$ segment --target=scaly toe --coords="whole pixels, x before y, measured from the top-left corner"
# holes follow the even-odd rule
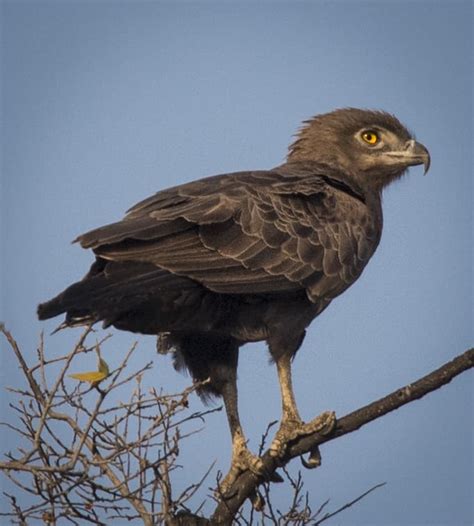
[[[218,482],[218,486],[216,492],[216,496],[221,497],[228,498],[232,496],[230,491],[234,483],[241,472],[236,465],[232,465],[228,473],[222,480]]]
[[[336,419],[334,411],[326,411],[308,423],[304,423],[299,421],[291,420],[283,421],[270,447],[270,455],[274,457],[282,457],[285,453],[289,443],[300,437],[318,433],[325,435],[330,434],[333,430],[336,424]],[[316,455],[313,459],[311,454],[307,464],[316,467],[318,460]]]
[[[261,476],[264,471],[264,466],[261,458],[252,454],[247,449],[243,449],[233,458],[230,470],[224,478],[219,484],[218,493],[222,496],[227,498],[231,496],[231,488],[241,473],[248,471],[252,472],[255,476]]]
[[[287,446],[287,441],[283,433],[278,432],[274,438],[270,446],[269,450],[270,456],[278,458],[283,456],[286,450]]]
[[[298,431],[305,425],[301,420],[289,419],[282,422],[269,448],[269,452],[272,457],[280,458],[283,457],[287,449],[289,441],[290,442],[299,436]]]
[[[335,411],[325,411],[320,415],[315,418],[311,421],[305,424],[303,424],[302,428],[298,432],[298,436],[306,436],[315,433],[319,433],[323,435],[328,435],[334,430],[336,423]]]

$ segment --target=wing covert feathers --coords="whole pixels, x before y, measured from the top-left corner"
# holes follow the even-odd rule
[[[143,263],[192,280],[215,292],[233,294],[255,294],[292,291],[304,288],[311,301],[330,299],[342,292],[359,276],[378,243],[380,235],[380,221],[367,206],[362,191],[350,185],[342,175],[327,173],[327,169],[313,163],[292,163],[271,171],[244,172],[205,179],[163,191],[135,205],[122,221],[99,228],[80,236],[78,240],[84,248],[92,248],[97,255],[109,261]]]

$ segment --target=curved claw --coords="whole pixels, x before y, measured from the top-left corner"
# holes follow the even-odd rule
[[[318,446],[316,446],[310,451],[307,461],[302,455],[300,458],[303,465],[306,469],[315,469],[320,466],[322,461],[320,451]]]
[[[268,479],[270,482],[277,483],[283,483],[284,481],[283,477],[276,471],[275,471],[269,475]]]
[[[264,508],[266,503],[265,500],[261,494],[258,490],[256,490],[251,494],[250,498],[253,508],[258,512],[262,511]]]

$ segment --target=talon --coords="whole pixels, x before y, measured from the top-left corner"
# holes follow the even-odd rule
[[[334,429],[336,425],[336,419],[334,411],[326,411],[308,423],[303,426],[304,429],[302,435],[310,435],[308,434],[318,433],[325,436],[330,434]]]
[[[218,495],[228,498],[231,496],[230,491],[233,485],[242,472],[249,471],[257,477],[262,476],[264,472],[264,467],[262,459],[252,454],[244,443],[237,443],[233,453],[231,467],[229,471],[222,481],[218,486]]]
[[[255,510],[255,511],[259,512],[263,510],[265,506],[265,500],[261,494],[258,490],[255,490],[250,497],[250,499],[252,503],[252,505]]]
[[[269,482],[277,483],[281,483],[285,481],[284,480],[283,478],[278,472],[274,471],[268,478]]]
[[[307,460],[302,456],[300,457],[303,465],[306,469],[314,469],[320,466],[321,464],[321,456],[320,451],[318,446],[315,446],[310,452],[310,453]]]
[[[232,466],[227,474],[222,480],[223,481],[218,481],[218,486],[215,492],[216,496],[218,497],[227,499],[232,497],[235,494],[230,491],[233,484],[237,478],[240,473],[236,467]]]
[[[283,421],[270,447],[270,455],[274,457],[283,457],[288,447],[289,443],[300,437],[310,435],[315,433],[319,433],[323,435],[328,435],[334,430],[336,423],[335,413],[332,411],[326,411],[308,423],[304,423],[300,421],[291,420]],[[312,466],[316,467],[318,457],[311,452],[309,459],[304,461],[309,465],[304,467]]]

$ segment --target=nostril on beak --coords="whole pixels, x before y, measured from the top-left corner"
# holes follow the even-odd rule
[[[405,150],[407,150],[414,149],[416,141],[413,138],[405,143]]]

